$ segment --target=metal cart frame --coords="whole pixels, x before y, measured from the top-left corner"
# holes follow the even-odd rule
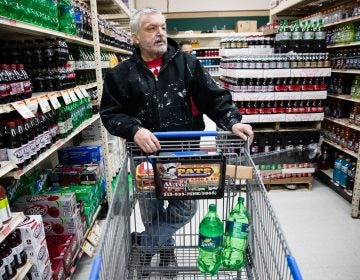
[[[138,204],[154,201],[156,193],[152,190],[144,190],[136,179],[135,172],[136,164],[142,161],[148,160],[148,155],[144,154],[134,143],[127,143],[128,156],[124,161],[120,171],[120,179],[115,189],[112,202],[109,211],[98,254],[94,260],[90,279],[168,279],[169,270],[174,271],[172,279],[254,279],[265,280],[288,279],[301,280],[302,277],[295,260],[291,254],[279,223],[267,195],[266,190],[250,156],[247,143],[227,132],[185,132],[181,133],[159,133],[155,134],[161,141],[162,151],[190,151],[203,150],[225,154],[227,164],[252,167],[252,179],[243,180],[235,167],[235,177],[226,177],[225,193],[223,199],[206,199],[197,201],[195,213],[190,222],[178,229],[174,235],[177,266],[167,267],[159,266],[160,254],[155,254],[151,259],[150,265],[144,265],[140,260],[142,255],[148,250],[152,250],[152,254],[169,247],[145,243],[141,246],[131,236],[131,232],[142,230],[142,222],[140,218]],[[245,267],[239,271],[230,271],[222,268],[216,276],[203,275],[197,269],[198,241],[198,228],[201,220],[207,212],[209,203],[216,203],[220,218],[225,222],[228,214],[235,204],[239,195],[246,195],[246,205],[249,213],[250,219],[247,259]],[[187,140],[191,137],[212,136],[205,140]],[[132,175],[132,181],[128,181],[128,160],[130,160],[130,168]],[[160,228],[152,238],[157,240],[162,237]],[[160,213],[153,222],[159,222]]]

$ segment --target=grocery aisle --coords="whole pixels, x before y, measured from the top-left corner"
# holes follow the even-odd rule
[[[312,192],[305,189],[299,189],[295,191],[291,191],[283,189],[279,190],[270,190],[269,195],[292,252],[295,257],[302,272],[304,279],[309,280],[354,280],[359,279],[360,271],[359,258],[360,260],[360,221],[356,219],[351,218],[351,205],[332,190],[315,179]]]

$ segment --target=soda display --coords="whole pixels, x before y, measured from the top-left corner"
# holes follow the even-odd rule
[[[215,204],[210,204],[208,213],[202,220],[199,226],[199,245],[198,266],[199,270],[203,273],[213,275],[217,273],[221,266],[221,254],[223,239],[224,226],[217,213]]]
[[[270,48],[274,47],[274,40],[272,37],[266,36],[235,36],[233,37],[225,38],[221,39],[220,44],[220,48],[223,49],[228,49],[247,48]]]
[[[11,249],[15,260],[15,265],[16,269],[18,269],[22,267],[26,264],[27,258],[24,247],[24,242],[23,242],[21,237],[21,233],[18,228],[14,230],[14,231],[9,234],[5,241],[6,242],[7,242]]]
[[[240,270],[245,264],[245,254],[247,245],[248,233],[249,221],[249,217],[246,209],[244,203],[244,198],[239,196],[238,202],[234,207],[230,213],[227,219],[226,223],[226,227],[224,237],[224,244],[222,254],[222,262],[224,267],[233,270]]]
[[[11,211],[10,209],[8,200],[5,189],[1,184],[0,187],[0,228],[2,228],[2,225],[7,222],[11,219]]]

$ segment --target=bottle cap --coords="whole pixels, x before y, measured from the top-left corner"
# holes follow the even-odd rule
[[[242,204],[244,203],[244,197],[238,197],[238,202]]]
[[[210,204],[209,207],[209,211],[216,211],[216,204]]]

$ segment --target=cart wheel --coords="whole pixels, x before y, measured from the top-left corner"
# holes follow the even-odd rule
[[[289,190],[296,190],[297,189],[297,185],[295,184],[285,184],[284,187]]]

